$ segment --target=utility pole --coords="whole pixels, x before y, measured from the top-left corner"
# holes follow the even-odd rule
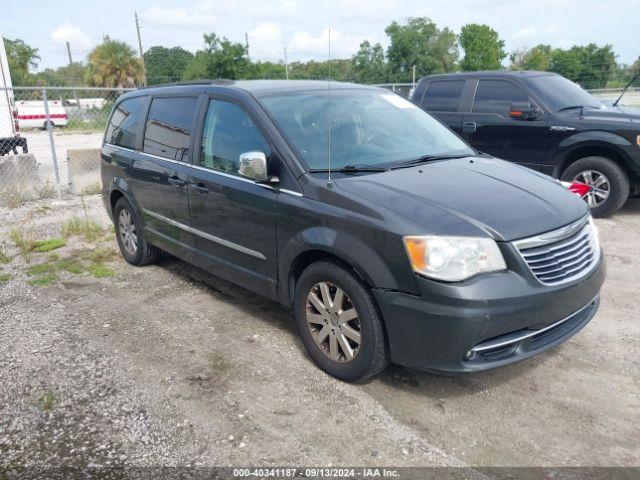
[[[412,80],[413,86],[414,89],[416,85],[416,68],[415,64],[412,68],[412,74],[413,82]]]
[[[143,72],[143,86],[146,86],[147,83],[146,78],[146,69],[143,54],[143,50],[142,46],[140,30],[139,21],[137,13],[137,11],[134,11],[135,22],[136,26],[137,34],[139,49],[139,53],[142,64]]]
[[[248,33],[245,33],[245,45],[246,47],[247,59],[251,60],[250,59],[249,50],[249,46]]]
[[[289,75],[287,58],[287,54],[286,45],[284,48],[284,59],[285,67],[286,79],[289,80]]]
[[[69,41],[66,41],[66,46],[68,55],[69,65],[70,68],[69,73],[70,73],[72,82],[74,83],[78,80],[73,76],[73,63],[70,45]],[[81,108],[77,94],[77,92],[74,88],[73,93],[73,95],[75,99],[77,108],[80,110]]]

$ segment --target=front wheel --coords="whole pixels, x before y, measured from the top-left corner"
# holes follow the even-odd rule
[[[294,311],[299,334],[308,353],[320,368],[336,378],[347,381],[356,381],[365,379],[375,375],[385,369],[389,362],[389,354],[383,324],[370,291],[350,272],[338,264],[324,261],[312,264],[303,271],[295,287]]]
[[[578,182],[587,185],[590,189],[581,197],[587,202],[594,217],[606,217],[616,212],[627,200],[630,188],[627,174],[617,163],[607,158],[593,156],[579,159],[568,167],[563,173],[561,179],[570,182]]]

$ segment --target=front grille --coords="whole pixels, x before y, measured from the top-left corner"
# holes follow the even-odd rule
[[[582,277],[592,270],[599,258],[600,251],[594,227],[591,223],[584,219],[564,228],[535,237],[514,242],[520,253],[536,278],[541,282],[548,285],[554,285],[566,282]]]

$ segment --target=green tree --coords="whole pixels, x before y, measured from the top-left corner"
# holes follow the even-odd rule
[[[567,50],[559,49],[555,49],[552,54],[550,66],[550,70],[560,74],[573,81],[579,84],[585,89],[604,88],[614,73],[616,66],[616,56],[612,49],[611,45],[607,45],[600,47],[592,43],[585,46],[575,46]]]
[[[510,56],[510,68],[513,70],[525,70],[546,71],[550,69],[551,61],[553,50],[549,45],[540,44],[530,49],[522,49],[512,53]]]
[[[220,38],[214,33],[209,34],[204,34],[204,48],[196,52],[195,56],[191,62],[187,65],[183,75],[184,80],[207,79],[217,79],[221,78],[232,79],[238,79],[248,77],[251,73],[251,65],[247,55],[247,50],[245,44],[232,42],[225,38]]]
[[[409,18],[406,24],[402,25],[394,21],[384,30],[390,39],[390,45],[387,50],[387,54],[391,76],[398,81],[411,81],[411,69],[415,65],[419,74],[427,74],[449,72],[456,70],[459,53],[455,34],[446,27],[440,30],[433,21],[425,17]]]
[[[143,69],[142,62],[136,56],[134,49],[126,43],[121,41],[107,39],[104,43],[94,48],[89,55],[89,61],[86,74],[87,81],[90,85],[114,88],[123,88],[134,87],[141,84],[143,79]]]
[[[388,81],[388,65],[385,58],[385,54],[382,46],[377,42],[374,46],[366,40],[360,44],[358,52],[352,58],[353,68],[356,80],[361,83],[383,83]]]
[[[70,65],[59,67],[55,69],[49,68],[35,74],[35,83],[39,85],[48,86],[85,86],[86,68],[81,62],[75,62]]]
[[[466,71],[493,70],[498,70],[502,68],[501,62],[507,55],[504,49],[505,43],[499,37],[497,32],[487,25],[473,24],[467,24],[462,27],[459,39],[460,45],[464,51],[464,57],[460,64],[461,70]]]
[[[7,55],[8,64],[13,86],[23,86],[32,85],[35,81],[35,77],[29,70],[36,70],[40,58],[38,54],[38,49],[30,46],[23,41],[19,39],[12,40],[4,37],[4,44]]]
[[[147,82],[150,85],[180,80],[188,64],[193,60],[194,56],[192,53],[180,47],[167,48],[162,46],[153,46],[146,51],[143,56],[145,63]]]

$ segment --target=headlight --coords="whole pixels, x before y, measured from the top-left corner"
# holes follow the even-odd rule
[[[412,266],[415,272],[434,279],[451,282],[464,280],[480,273],[505,270],[506,266],[504,259],[495,241],[488,238],[461,237],[425,236],[404,236],[403,240]]]

